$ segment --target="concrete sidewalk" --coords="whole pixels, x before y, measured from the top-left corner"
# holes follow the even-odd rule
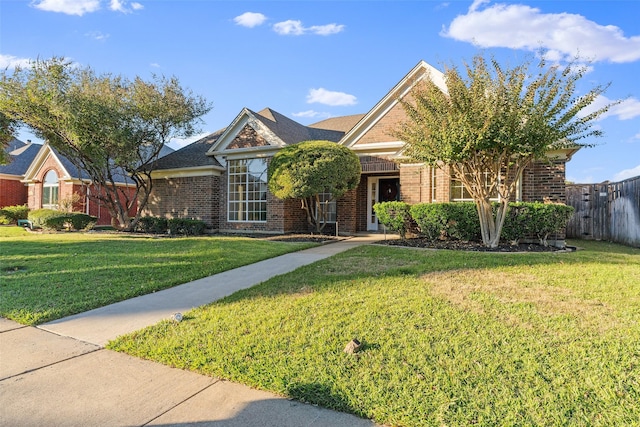
[[[104,344],[117,336],[151,325],[178,312],[211,302],[237,291],[359,245],[381,240],[381,235],[354,238],[282,256],[199,280],[177,287],[49,323],[38,328],[28,327],[0,318],[0,426],[222,426],[375,426],[372,422],[351,415],[297,402],[245,386],[168,367],[104,349]]]

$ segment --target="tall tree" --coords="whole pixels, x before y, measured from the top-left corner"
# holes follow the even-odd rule
[[[475,202],[480,220],[483,243],[490,248],[498,245],[509,202],[514,194],[518,178],[526,167],[535,160],[544,159],[549,150],[590,145],[579,141],[588,137],[601,135],[601,131],[593,127],[594,121],[614,104],[587,113],[583,112],[608,86],[595,86],[586,94],[578,95],[576,84],[586,73],[586,67],[572,63],[565,67],[551,66],[542,58],[534,69],[530,60],[510,69],[504,69],[494,58],[488,59],[478,53],[471,63],[464,63],[464,73],[460,73],[455,66],[447,67],[444,76],[448,91],[444,92],[429,79],[417,85],[410,96],[401,101],[409,119],[396,128],[395,135],[407,144],[405,154],[412,159],[450,171],[455,179],[460,180]],[[500,198],[498,209],[493,211],[490,199],[496,195]]]
[[[74,164],[88,174],[97,190],[90,194],[105,205],[121,229],[132,229],[147,203],[152,187],[151,173],[162,149],[172,138],[189,136],[199,131],[196,126],[211,107],[202,97],[194,95],[180,86],[178,79],[153,76],[152,81],[145,81],[138,77],[130,80],[118,75],[105,74],[99,75],[88,67],[79,67],[62,58],[34,61],[28,68],[17,68],[11,73],[3,70],[0,85],[0,111],[13,121],[27,126],[38,136],[46,140]],[[132,196],[119,185],[124,179],[135,185],[136,191]],[[133,208],[136,213],[132,217],[128,214]]]
[[[327,207],[330,202],[339,198],[348,191],[357,187],[360,180],[361,168],[359,160],[356,154],[348,148],[329,141],[305,141],[285,147],[276,153],[269,163],[268,172],[268,188],[277,197],[281,199],[300,199],[309,224],[315,227],[317,232],[321,232],[327,224]],[[320,194],[330,193],[332,198],[322,200]]]

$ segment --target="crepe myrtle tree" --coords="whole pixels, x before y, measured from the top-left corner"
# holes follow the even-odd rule
[[[334,142],[326,141],[304,141],[284,148],[275,154],[269,163],[268,172],[268,188],[277,197],[281,199],[301,199],[301,207],[305,212],[308,223],[315,228],[316,232],[321,233],[327,222],[327,207],[330,201],[338,199],[348,191],[357,187],[360,180],[361,168],[357,155],[349,149]],[[331,199],[322,201],[319,196],[324,193],[331,193]]]
[[[10,157],[6,151],[12,139],[15,132],[15,123],[10,120],[7,116],[0,111],[0,165],[3,165],[9,163]]]
[[[407,143],[405,153],[408,158],[450,171],[454,178],[460,180],[475,202],[479,217],[483,243],[489,247],[497,247],[508,208],[508,204],[515,192],[518,178],[526,167],[535,160],[545,159],[549,150],[590,145],[579,142],[591,136],[601,136],[601,131],[593,127],[595,120],[609,109],[613,104],[589,112],[585,111],[609,86],[596,86],[584,94],[578,94],[576,83],[587,73],[587,67],[578,65],[577,60],[565,66],[549,66],[542,55],[535,68],[530,60],[510,69],[503,68],[494,58],[488,59],[478,53],[470,63],[465,62],[462,74],[455,66],[445,67],[444,77],[447,91],[443,91],[429,78],[415,86],[410,96],[400,100],[408,118],[396,128],[394,135]],[[499,199],[498,209],[493,209],[490,199],[497,195]]]
[[[211,107],[204,99],[182,88],[177,78],[153,77],[150,82],[137,77],[133,81],[118,75],[98,74],[89,67],[80,67],[63,58],[55,57],[50,59],[33,61],[28,67],[0,71],[0,112],[12,123],[26,126],[70,160],[74,165],[88,174],[96,189],[90,196],[105,205],[118,228],[132,230],[147,204],[152,187],[151,173],[162,149],[172,138],[190,136],[200,131],[196,126]],[[136,187],[132,196],[119,185],[124,179]],[[130,216],[132,209],[136,215]]]

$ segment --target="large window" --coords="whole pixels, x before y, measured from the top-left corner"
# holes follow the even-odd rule
[[[324,211],[326,214],[326,223],[335,223],[337,219],[337,202],[334,198],[332,201],[332,194],[328,192],[324,192],[319,194],[319,200],[323,207]],[[320,215],[320,213],[316,205],[316,215],[320,223],[324,222]]]
[[[254,222],[265,222],[267,216],[266,212],[267,184],[267,166],[266,159],[257,158],[253,159],[231,160],[228,163],[228,221]]]
[[[450,182],[450,201],[474,201],[471,195],[464,186],[460,180],[452,178]],[[489,178],[487,172],[484,175],[484,183],[485,187],[489,187],[490,183]],[[491,195],[491,200],[498,200],[498,193],[496,188]]]
[[[59,181],[57,173],[53,170],[50,170],[45,176],[43,183],[42,200],[42,207],[50,209],[58,209],[59,187]]]

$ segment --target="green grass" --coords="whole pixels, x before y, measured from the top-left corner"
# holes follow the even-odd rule
[[[20,227],[0,227],[0,316],[25,324],[38,324],[177,285],[220,272],[310,246],[310,244],[272,242],[255,239],[227,237],[157,238],[130,236],[120,233],[69,233],[47,234],[28,233]]]
[[[191,312],[178,324],[167,321],[111,342],[109,348],[177,367],[239,382],[326,407],[357,414],[385,424],[403,426],[552,426],[640,426],[640,250],[605,243],[575,242],[586,249],[574,253],[514,254],[462,253],[373,246],[358,248],[300,269]],[[352,337],[363,342],[362,350],[354,356],[342,352]]]

